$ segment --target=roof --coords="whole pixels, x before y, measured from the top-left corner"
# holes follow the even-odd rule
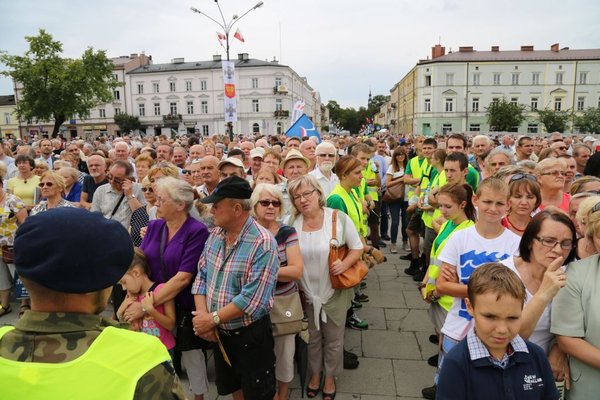
[[[564,61],[587,60],[600,60],[600,49],[581,49],[577,50],[563,49],[558,51],[545,50],[523,51],[518,50],[498,51],[486,51],[456,52],[450,53],[433,59],[423,60],[419,61],[418,65],[445,62],[475,62],[530,61]]]
[[[221,69],[222,65],[221,61],[214,61],[209,61],[188,62],[178,63],[149,64],[130,71],[129,74],[153,73],[158,72],[204,70]],[[282,67],[287,68],[287,66],[274,62],[266,61],[255,59],[250,59],[244,60],[234,59],[235,65],[236,68],[247,67],[261,67],[265,66],[274,67]]]
[[[14,105],[16,104],[14,95],[0,95],[0,106],[5,106]]]

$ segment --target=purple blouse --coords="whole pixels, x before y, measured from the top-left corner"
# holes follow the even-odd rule
[[[144,252],[148,261],[151,273],[151,279],[158,283],[164,283],[170,279],[179,272],[186,272],[192,274],[192,277],[196,275],[198,262],[204,248],[205,243],[209,235],[209,231],[205,225],[189,216],[184,223],[169,242],[165,244],[163,258],[165,269],[164,279],[161,265],[160,250],[162,233],[166,228],[165,220],[159,219],[150,221],[147,228],[146,234],[140,246]],[[189,285],[180,292],[175,298],[176,305],[186,310],[191,311],[195,309],[193,298],[191,291],[192,280]]]

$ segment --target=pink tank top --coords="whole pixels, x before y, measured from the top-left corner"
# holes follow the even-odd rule
[[[168,330],[156,322],[154,318],[147,313],[142,320],[141,331],[147,334],[158,337],[168,350],[172,349],[175,345],[175,339],[172,333]],[[160,313],[164,315],[165,311],[163,305],[159,305],[154,308]],[[165,284],[158,284],[152,293],[157,293]],[[137,301],[141,301],[145,296],[141,295],[136,298]]]

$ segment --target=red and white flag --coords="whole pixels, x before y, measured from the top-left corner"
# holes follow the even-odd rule
[[[223,33],[217,32],[217,37],[220,43],[221,43],[222,40],[226,40],[226,36]]]
[[[234,38],[236,38],[242,42],[245,42],[245,40],[240,31],[239,28],[236,31],[235,35],[234,33]]]

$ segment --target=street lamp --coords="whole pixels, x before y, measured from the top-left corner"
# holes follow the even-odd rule
[[[194,7],[190,7],[191,11],[202,15],[215,23],[222,28],[225,34],[225,43],[226,57],[228,62],[230,59],[230,33],[233,26],[237,22],[253,10],[261,7],[264,5],[263,1],[260,1],[255,5],[240,16],[234,14],[231,20],[227,22],[222,11],[218,0],[214,0],[217,5],[222,21],[221,23],[216,19],[208,15]],[[233,141],[233,127],[231,122],[228,122],[229,134],[230,140]]]

